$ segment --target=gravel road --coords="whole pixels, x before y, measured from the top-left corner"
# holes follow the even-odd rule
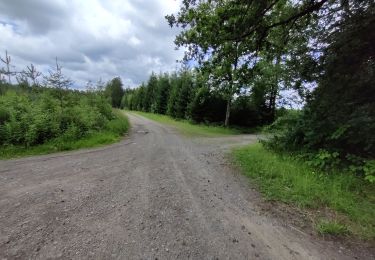
[[[224,154],[231,146],[254,142],[257,137],[252,135],[218,138],[186,138],[180,135],[174,129],[129,113],[132,129],[129,136],[119,143],[101,148],[20,159],[0,161],[0,259],[354,259],[330,242],[323,242],[295,229],[284,221],[263,213],[260,209],[260,197],[249,185],[248,180],[234,171],[231,165],[225,162]]]

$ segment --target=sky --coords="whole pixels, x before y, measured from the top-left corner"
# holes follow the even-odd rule
[[[173,41],[178,31],[169,27],[164,16],[178,11],[180,4],[180,0],[0,0],[0,56],[4,59],[6,49],[11,57],[11,62],[16,71],[20,71],[32,62],[40,72],[45,73],[54,66],[56,56],[63,69],[63,73],[72,79],[77,87],[83,87],[89,79],[94,82],[100,79],[107,81],[119,75],[125,86],[135,87],[147,80],[152,71],[157,73],[175,70],[179,64],[175,61],[183,58],[183,50],[176,50]]]

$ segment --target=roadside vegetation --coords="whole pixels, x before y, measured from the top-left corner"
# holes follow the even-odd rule
[[[43,86],[33,81],[29,82],[26,77],[17,84],[10,84],[4,81],[0,81],[0,155],[1,159],[30,155],[44,154],[59,151],[63,151],[96,146],[116,142],[127,132],[129,124],[123,112],[112,108],[113,101],[111,95],[115,89],[122,89],[120,80],[116,78],[105,86],[95,89],[91,86],[87,91],[70,90],[72,82],[62,74],[61,69],[56,62],[56,69],[50,71],[50,75],[45,76]]]
[[[226,128],[222,126],[218,126],[199,124],[194,124],[186,120],[177,120],[169,116],[151,113],[142,112],[136,111],[131,112],[137,114],[152,120],[175,127],[178,130],[183,134],[189,136],[215,137],[229,135],[234,135],[242,133],[241,130],[233,128]]]
[[[256,184],[267,199],[278,201],[297,206],[301,208],[318,210],[321,213],[317,213],[313,217],[318,231],[322,234],[344,235],[351,234],[367,239],[375,239],[375,192],[374,185],[365,181],[362,177],[353,175],[347,172],[331,170],[330,171],[317,169],[300,159],[286,154],[281,154],[267,149],[259,143],[243,148],[233,150],[234,159],[245,175],[251,178]],[[329,214],[325,214],[328,208]]]

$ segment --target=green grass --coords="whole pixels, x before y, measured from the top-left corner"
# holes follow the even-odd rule
[[[39,145],[30,147],[18,146],[11,146],[1,147],[0,152],[0,159],[7,159],[14,158],[37,155],[47,154],[62,151],[66,151],[75,150],[83,148],[89,148],[96,147],[117,142],[121,139],[123,135],[127,132],[129,127],[129,123],[126,117],[122,111],[115,111],[116,117],[115,119],[110,121],[106,129],[102,131],[89,134],[82,138],[78,140],[68,140],[60,138],[55,139],[48,142],[44,144]]]
[[[339,236],[340,235],[344,235],[348,234],[348,230],[346,226],[342,224],[337,222],[337,221],[322,220],[317,223],[316,228],[319,234],[324,235],[328,234],[329,235]]]
[[[356,236],[366,239],[375,239],[375,186],[365,181],[361,178],[345,173],[334,172],[326,173],[317,170],[309,166],[303,162],[287,155],[280,155],[267,150],[260,144],[256,144],[243,148],[238,148],[233,151],[233,158],[243,171],[244,174],[253,180],[267,199],[279,201],[297,206],[301,208],[307,208],[319,210],[321,212],[328,207],[333,213],[330,221],[336,221],[336,223],[347,227],[348,232]],[[338,229],[338,224],[334,228],[332,224],[317,225],[322,232],[330,232],[330,229]]]
[[[145,117],[154,121],[169,125],[174,127],[179,130],[183,134],[189,136],[197,136],[212,137],[216,137],[228,135],[234,135],[243,133],[243,131],[239,129],[230,128],[226,128],[221,126],[213,126],[201,124],[194,124],[186,120],[177,120],[165,115],[155,114],[151,113],[139,112],[132,111],[132,113]]]

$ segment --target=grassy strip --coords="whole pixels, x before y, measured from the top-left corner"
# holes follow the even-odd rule
[[[96,147],[108,144],[114,143],[120,140],[124,134],[128,131],[129,125],[128,120],[123,112],[115,110],[116,118],[110,121],[106,129],[102,131],[97,132],[93,132],[78,140],[68,140],[61,138],[57,138],[48,142],[44,144],[39,145],[30,147],[18,146],[11,146],[1,147],[0,152],[0,159],[5,159],[37,155],[47,154],[62,151],[67,151],[79,149],[84,148],[89,148]]]
[[[190,136],[194,136],[215,137],[229,135],[234,135],[242,133],[242,131],[238,129],[231,128],[227,128],[220,126],[213,126],[201,124],[194,124],[186,120],[177,120],[165,115],[155,114],[151,113],[139,112],[132,111],[131,113],[135,113],[136,114],[158,122],[172,126],[176,128],[183,134]]]
[[[267,150],[260,143],[243,148],[238,148],[233,151],[234,159],[242,169],[244,174],[252,179],[258,186],[267,199],[285,202],[303,208],[316,209],[314,216],[316,221],[316,228],[320,234],[330,234],[335,235],[352,234],[364,239],[375,239],[375,185],[364,182],[362,178],[358,178],[349,174],[335,172],[325,173],[319,171],[292,157],[285,155],[279,155]],[[327,208],[329,208],[331,214],[319,215]]]

